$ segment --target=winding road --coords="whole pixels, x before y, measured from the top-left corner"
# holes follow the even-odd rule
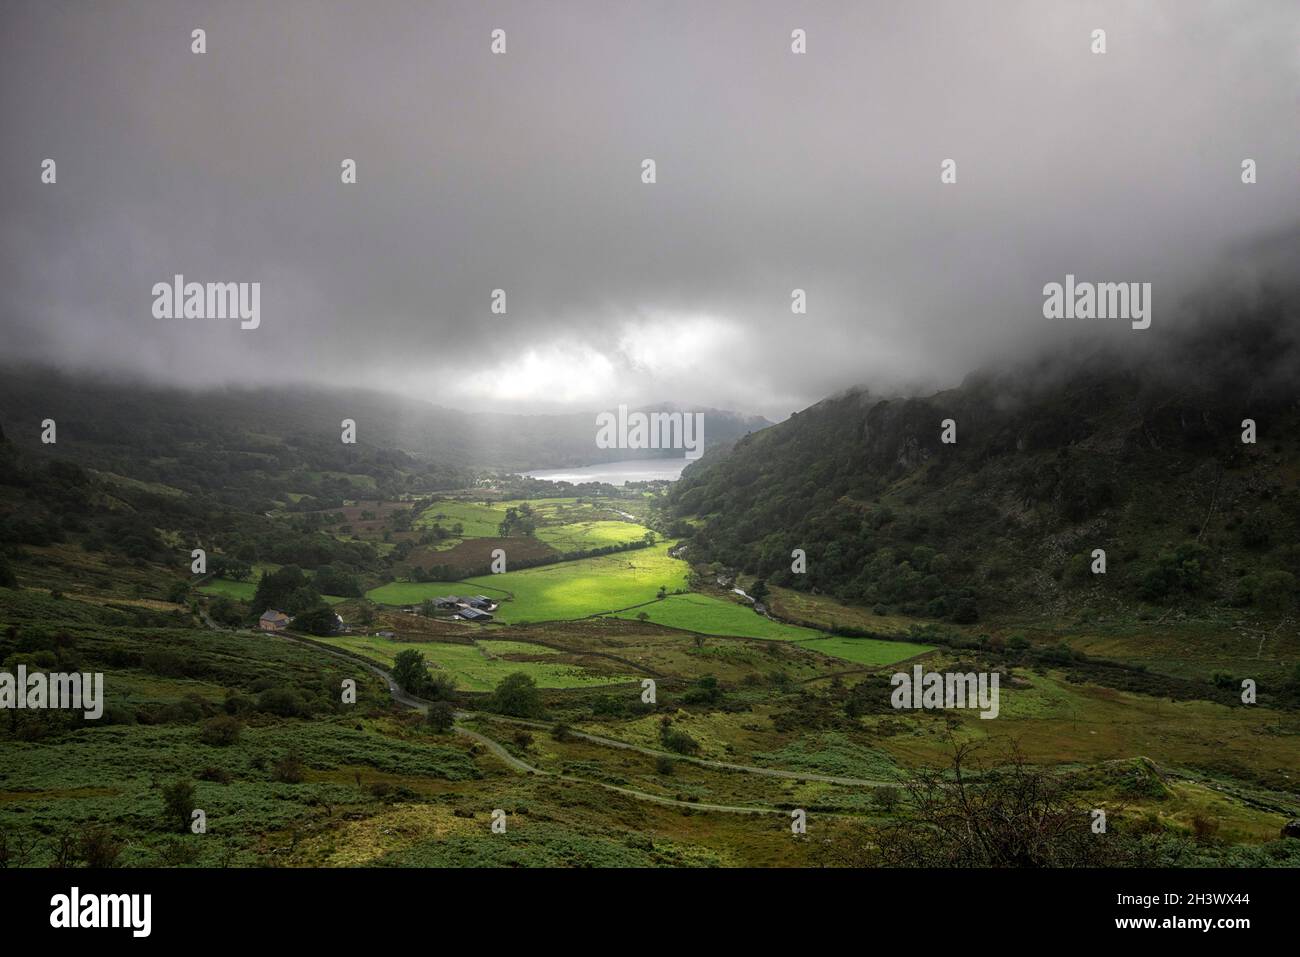
[[[734,806],[681,800],[604,782],[587,779],[535,767],[512,754],[500,742],[457,723],[452,727],[455,732],[481,745],[513,770],[523,773],[593,786],[661,805],[724,813],[789,815],[789,810],[766,806]],[[653,757],[665,757],[716,769],[782,779],[823,782],[846,786],[875,787],[895,785],[899,782],[869,780],[789,771],[730,763],[679,755],[640,746],[576,730],[569,730],[572,736],[603,746],[631,751]],[[282,633],[274,633],[283,639],[361,665],[384,681],[394,702],[426,713],[430,703],[403,690],[388,671],[366,658],[310,640]],[[456,720],[478,719],[541,729],[550,727],[545,723],[478,712],[456,711]],[[852,815],[821,814],[826,817],[852,817]]]

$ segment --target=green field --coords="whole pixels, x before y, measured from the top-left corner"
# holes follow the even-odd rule
[[[749,606],[701,594],[673,595],[649,605],[620,612],[618,618],[635,618],[644,613],[649,621],[668,627],[714,635],[726,635],[768,639],[809,641],[820,637],[820,632],[771,620],[755,613]]]
[[[196,590],[203,594],[224,596],[235,600],[249,602],[255,597],[257,582],[239,582],[219,578],[210,580]],[[336,604],[349,600],[345,597],[325,595],[323,599],[328,604]]]
[[[499,527],[509,509],[527,504],[533,511],[537,526],[535,535],[537,539],[562,551],[573,551],[626,543],[640,540],[649,529],[640,524],[607,518],[610,509],[588,503],[578,504],[575,498],[512,500],[487,504],[461,501],[438,501],[427,507],[415,521],[416,528],[432,527],[435,523],[448,530],[459,523],[463,529],[455,541],[471,538],[491,538],[499,536]],[[440,543],[441,548],[452,548],[452,540]]]
[[[449,530],[458,523],[462,526],[462,538],[497,537],[500,523],[505,518],[505,509],[497,506],[455,501],[439,501],[428,507],[414,522],[415,527],[431,527],[436,523]]]
[[[568,620],[614,611],[653,600],[660,586],[671,592],[687,588],[687,567],[684,562],[667,557],[668,544],[634,551],[467,579],[463,582],[390,583],[367,593],[371,600],[385,604],[413,604],[437,596],[480,592],[495,596],[507,591],[515,596],[501,605],[495,616],[508,623]]]
[[[336,636],[319,640],[390,665],[397,653],[414,648],[420,651],[431,666],[455,676],[458,690],[491,692],[506,675],[521,671],[533,677],[539,687],[560,689],[612,684],[636,680],[634,676],[597,674],[575,665],[549,662],[511,661],[501,656],[510,654],[555,655],[555,651],[545,646],[515,641],[484,641],[469,645],[438,642],[407,642],[370,636]]]
[[[661,586],[670,592],[687,589],[687,568],[685,562],[667,557],[668,545],[486,576],[467,580],[476,588],[496,587],[510,591],[515,598],[502,604],[496,616],[509,623],[574,619],[622,609],[654,599]]]
[[[210,580],[197,589],[200,593],[211,595],[220,595],[240,601],[251,601],[256,593],[257,583],[248,581],[238,582],[226,579],[216,578]]]
[[[582,551],[612,545],[621,545],[641,540],[649,529],[639,525],[622,521],[611,521],[600,520],[579,522],[555,526],[544,526],[537,528],[535,537],[562,552]]]

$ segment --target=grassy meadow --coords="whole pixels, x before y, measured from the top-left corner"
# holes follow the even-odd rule
[[[454,677],[458,689],[473,692],[491,691],[508,675],[519,672],[529,675],[539,687],[549,689],[576,688],[613,684],[635,680],[635,676],[597,673],[576,665],[533,659],[558,656],[553,648],[521,641],[496,641],[484,639],[469,643],[399,641],[375,636],[336,636],[320,640],[391,666],[396,654],[413,648],[421,653],[430,667]]]

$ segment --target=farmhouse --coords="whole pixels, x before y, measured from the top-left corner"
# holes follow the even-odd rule
[[[283,631],[288,627],[291,621],[291,617],[282,611],[272,609],[268,609],[259,617],[259,628],[264,631],[278,632]]]
[[[496,610],[498,604],[486,596],[479,595],[471,597],[445,596],[434,599],[435,609],[460,611],[466,609],[471,609],[483,612],[491,612]]]
[[[457,616],[463,620],[479,622],[484,622],[491,621],[493,617],[491,614],[471,607],[465,607],[460,609]]]

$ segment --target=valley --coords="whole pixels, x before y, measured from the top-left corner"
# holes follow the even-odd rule
[[[287,415],[243,431],[239,414],[188,420],[177,434],[130,418],[126,400],[69,418],[55,447],[13,441],[10,412],[0,444],[0,655],[7,670],[103,674],[103,716],[91,722],[49,709],[0,715],[0,855],[22,867],[109,861],[137,865],[391,865],[872,866],[970,851],[926,842],[928,804],[968,777],[984,801],[1019,800],[1008,788],[1033,788],[1075,823],[1046,845],[1056,861],[1115,866],[1295,866],[1300,842],[1283,836],[1300,816],[1300,644],[1294,593],[1300,424],[1293,404],[1253,402],[1274,436],[1266,448],[1243,447],[1207,411],[1227,404],[1213,380],[1177,399],[1208,427],[1190,434],[1147,383],[1085,367],[1050,391],[1007,402],[1005,385],[983,380],[921,400],[841,395],[702,457],[675,481],[545,482],[506,468],[462,467],[364,443],[342,449]],[[892,676],[918,670],[994,687],[995,706],[897,705]],[[935,424],[949,415],[965,421],[957,447],[940,445]],[[176,815],[181,803],[203,808],[208,830],[192,834]],[[1110,821],[1102,841],[1082,839],[1094,811]],[[1099,546],[1109,556],[1103,576],[1088,555]],[[206,554],[201,574],[190,567],[194,547]],[[866,435],[856,446],[827,435]],[[504,811],[505,835],[488,826]]]

